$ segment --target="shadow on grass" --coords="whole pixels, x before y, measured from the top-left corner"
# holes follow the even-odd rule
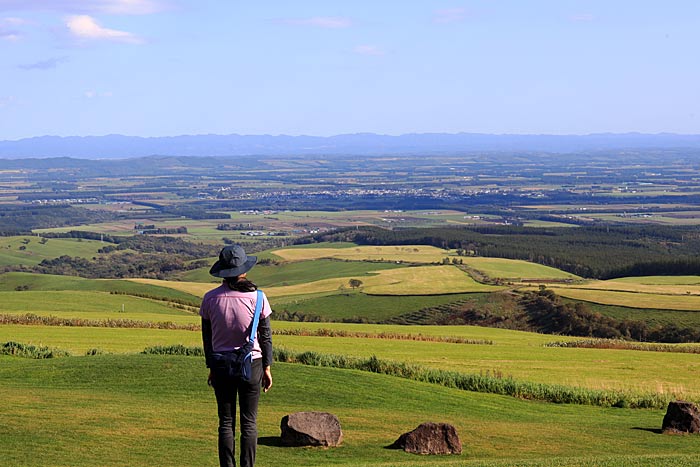
[[[281,437],[277,436],[268,436],[266,437],[259,437],[258,440],[258,445],[261,445],[275,447],[284,447],[283,443],[282,445]]]
[[[658,428],[652,428],[636,427],[631,428],[634,430],[647,431],[656,434],[663,434],[663,433],[662,429]]]

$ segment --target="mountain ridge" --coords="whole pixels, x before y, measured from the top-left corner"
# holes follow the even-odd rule
[[[384,155],[405,153],[412,154],[424,153],[429,154],[484,151],[493,152],[513,151],[567,153],[587,151],[687,148],[700,149],[700,135],[667,133],[597,133],[582,135],[462,133],[409,133],[396,136],[371,133],[338,134],[333,136],[247,135],[234,134],[220,135],[216,134],[149,137],[113,134],[101,136],[40,136],[15,140],[0,141],[0,158],[8,159],[34,157],[40,158],[55,157],[66,157],[96,159],[118,159],[158,155],[163,156],[226,156],[327,155]]]

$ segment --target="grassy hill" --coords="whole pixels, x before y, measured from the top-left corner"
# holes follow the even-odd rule
[[[79,239],[45,239],[29,236],[0,237],[0,266],[19,265],[29,266],[39,264],[42,260],[55,258],[64,255],[75,257],[90,258],[97,255],[97,251],[109,244],[98,241]]]
[[[536,467],[608,467],[695,466],[699,461],[696,436],[659,436],[663,410],[607,409],[523,401],[510,397],[473,393],[357,371],[275,364],[273,389],[260,400],[258,461],[261,465],[290,466],[445,466],[502,467],[514,465]],[[0,454],[6,467],[19,467],[34,464],[37,452],[41,452],[41,465],[46,467],[201,466],[216,466],[216,412],[212,390],[206,386],[206,371],[200,358],[135,355],[113,355],[36,361],[0,356],[0,407],[2,414]],[[284,415],[301,410],[329,411],[339,416],[344,433],[344,445],[334,449],[284,448],[279,445],[279,421]],[[384,448],[404,432],[427,420],[455,424],[463,444],[462,456],[423,457]]]

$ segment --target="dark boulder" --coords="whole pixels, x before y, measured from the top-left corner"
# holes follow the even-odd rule
[[[283,417],[281,424],[281,443],[286,446],[339,446],[342,442],[342,432],[339,420],[335,415],[323,412],[298,412]]]
[[[407,452],[418,454],[432,455],[441,454],[461,454],[462,450],[462,446],[454,426],[443,423],[432,423],[428,422],[420,425],[412,431],[402,434],[389,448],[402,449]]]
[[[700,412],[694,403],[683,401],[674,401],[669,403],[666,414],[663,419],[662,428],[663,432],[668,433],[700,433]]]

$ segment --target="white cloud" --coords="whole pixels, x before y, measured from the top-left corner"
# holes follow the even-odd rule
[[[0,39],[3,40],[13,42],[18,41],[21,37],[21,36],[17,31],[9,30],[5,30],[1,28],[0,29]]]
[[[313,18],[297,19],[285,19],[281,21],[284,23],[294,25],[318,27],[320,28],[333,29],[347,28],[352,26],[352,22],[349,18],[341,17],[311,17]]]
[[[113,93],[110,91],[103,92],[99,92],[92,90],[88,90],[84,92],[84,96],[89,99],[99,98],[100,97],[104,98],[108,98],[113,96]]]
[[[380,48],[374,45],[359,45],[354,47],[353,51],[358,54],[362,55],[375,56],[382,56],[386,53]]]
[[[570,16],[569,18],[571,21],[580,22],[588,22],[593,21],[595,20],[595,16],[591,14],[585,13],[580,13],[582,14],[578,14]]]
[[[156,13],[165,10],[169,8],[169,0],[0,0],[0,11],[26,11],[30,10],[51,11],[56,11],[62,13],[94,13],[124,15],[143,15]]]
[[[15,103],[17,99],[13,96],[8,96],[4,97],[0,96],[0,108],[7,107]]]
[[[141,38],[131,33],[123,31],[112,29],[102,27],[95,19],[87,15],[74,15],[67,19],[66,25],[72,35],[79,39],[94,40],[104,40],[111,41],[134,44],[139,44],[144,42]]]
[[[467,10],[464,8],[450,8],[448,9],[440,9],[435,11],[434,14],[433,21],[436,23],[450,23],[462,21],[467,17]]]
[[[61,63],[68,61],[68,57],[62,56],[64,57],[55,57],[40,61],[28,64],[19,65],[19,68],[26,70],[47,70],[55,68]]]
[[[16,26],[30,24],[30,22],[21,18],[13,17],[5,17],[0,20],[0,24],[4,24]]]

